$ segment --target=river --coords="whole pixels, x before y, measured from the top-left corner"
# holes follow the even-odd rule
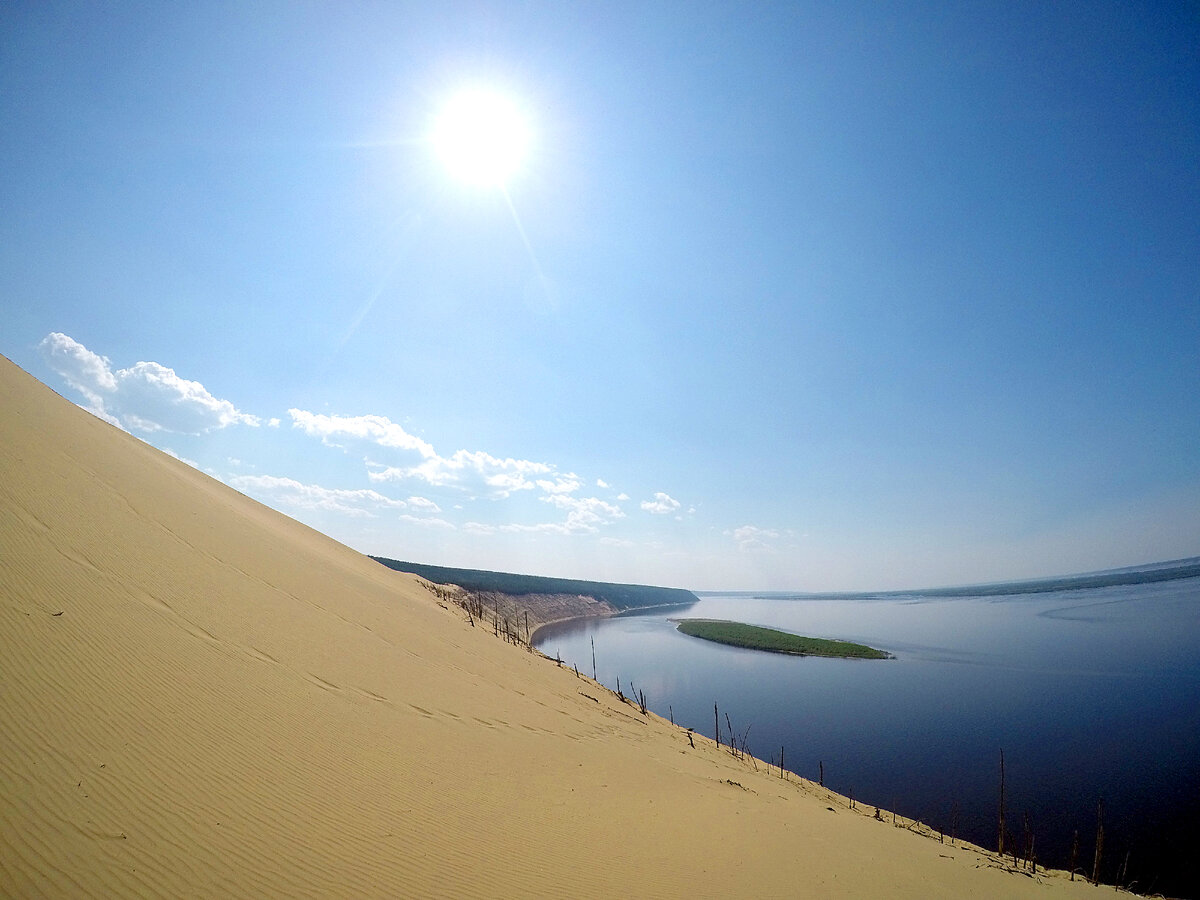
[[[1000,753],[1004,753],[1007,826],[1013,842],[1024,843],[1027,825],[1040,863],[1066,868],[1075,831],[1079,834],[1079,869],[1091,873],[1100,800],[1104,805],[1103,881],[1121,878],[1139,891],[1200,898],[1200,873],[1194,860],[1200,829],[1200,577],[1008,595],[991,586],[985,596],[963,592],[805,596],[704,595],[695,605],[548,626],[537,634],[538,649],[592,674],[607,686],[641,690],[654,712],[712,737],[715,703],[726,740],[729,724],[757,758],[777,764],[782,753],[786,768],[867,804],[900,813],[992,849],[997,845]],[[681,635],[672,620],[684,617],[731,619],[818,637],[851,640],[889,651],[896,659],[876,661],[792,657],[724,646]]]

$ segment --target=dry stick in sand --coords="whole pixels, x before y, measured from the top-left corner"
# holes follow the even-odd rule
[[[1097,830],[1094,861],[1092,879],[1093,884],[1098,884],[1104,837],[1104,830],[1103,821],[1104,805],[1103,800],[1101,797],[1098,803],[1097,820]]]
[[[1003,751],[1001,748],[1000,753],[999,798],[998,852],[999,856],[1003,856],[1004,852],[1005,822],[1005,780],[1004,757]]]
[[[1034,858],[1033,852],[1034,848],[1034,836],[1031,830],[1028,811],[1026,810],[1023,815],[1023,838],[1024,848],[1023,848],[1025,868],[1032,868],[1036,873],[1036,867],[1033,862]]]
[[[1079,845],[1079,834],[1077,828],[1074,833],[1070,858],[1070,880],[1074,882],[1076,873]]]
[[[590,637],[591,645],[593,668],[593,679],[598,681],[596,670],[596,660],[594,642],[594,637]]]
[[[819,786],[824,787],[823,770],[823,761],[819,761]]]
[[[719,715],[718,710],[718,705],[714,702],[714,712],[715,734],[715,741],[718,747],[720,746]]]

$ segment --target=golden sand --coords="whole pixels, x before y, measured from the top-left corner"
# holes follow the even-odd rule
[[[842,798],[729,754],[631,706],[565,667],[494,637],[423,587],[85,413],[0,357],[0,895],[23,897],[527,897],[1088,897],[1095,889],[1057,873],[1035,877],[1003,871],[991,855],[872,819],[873,808],[851,810]]]

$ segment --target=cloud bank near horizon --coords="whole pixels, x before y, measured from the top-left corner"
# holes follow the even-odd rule
[[[287,471],[267,474],[245,472],[259,467],[251,457],[225,460],[239,470],[222,473],[165,447],[161,448],[273,507],[324,524],[344,522],[343,536],[366,524],[411,526],[426,534],[438,532],[488,539],[597,536],[595,548],[633,552],[666,550],[658,535],[644,530],[656,519],[691,520],[697,511],[664,491],[654,491],[640,503],[602,477],[585,477],[549,462],[465,449],[440,454],[432,442],[383,414],[346,415],[322,413],[294,407],[287,410],[293,433],[312,439],[348,458],[342,476],[311,476],[312,468],[329,471],[329,462],[304,454]],[[140,361],[123,369],[66,334],[53,331],[36,346],[49,367],[83,397],[82,407],[123,430],[140,432],[152,441],[170,435],[202,442],[189,453],[196,454],[217,433],[269,426],[259,434],[274,442],[280,420],[242,411],[230,400],[214,396],[201,382],[186,378],[160,362]],[[750,524],[714,532],[739,551],[766,549],[780,532]],[[401,496],[390,496],[386,487],[409,486]],[[337,477],[341,485],[328,487],[330,477]]]

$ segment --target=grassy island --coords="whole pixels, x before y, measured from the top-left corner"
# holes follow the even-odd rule
[[[842,658],[883,659],[891,658],[890,654],[864,645],[843,641],[806,637],[759,626],[720,620],[689,619],[678,622],[677,629],[682,633],[699,638],[733,646],[786,654]]]

